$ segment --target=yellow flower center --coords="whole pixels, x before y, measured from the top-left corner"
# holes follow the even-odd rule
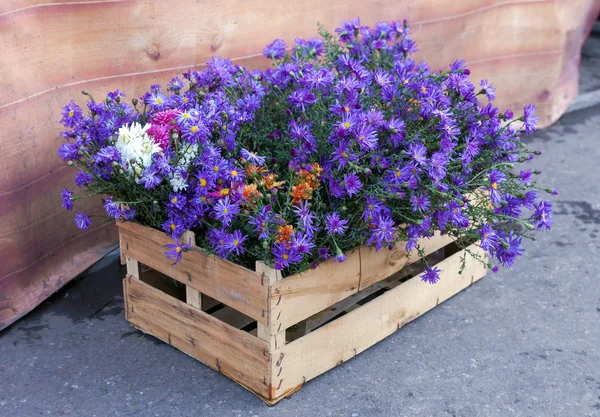
[[[190,114],[186,112],[182,114],[182,118],[184,119],[188,119],[190,116]]]
[[[156,101],[157,104],[162,104],[163,102],[164,101],[160,98],[157,98]]]
[[[370,204],[368,207],[370,211],[371,209],[371,212],[374,208],[374,205]]]
[[[224,208],[223,210],[223,214],[227,214],[228,212],[228,208]]]
[[[71,110],[68,112],[68,116],[71,117],[75,116],[74,115],[74,111],[72,110]]]
[[[346,129],[350,127],[350,123],[349,122],[345,122],[343,125]]]
[[[239,240],[238,239],[234,239],[233,243],[235,247],[236,246],[239,244]]]
[[[425,92],[427,91],[425,86],[422,86],[421,88],[421,92],[423,93],[427,93]]]
[[[178,200],[177,197],[173,197],[171,200],[171,201],[173,204],[177,203]]]
[[[498,185],[497,187],[497,182],[492,183],[491,185],[493,189],[497,189]]]
[[[201,199],[201,200],[204,204],[207,200],[206,196],[202,196]]]
[[[170,228],[173,232],[176,228],[176,225],[173,223],[170,224]]]
[[[229,194],[230,190],[229,188],[225,188],[221,190],[220,193],[221,196],[227,196]]]
[[[220,167],[216,166],[213,168],[213,172],[219,172],[219,168]]]
[[[198,126],[194,125],[195,126],[192,126],[190,130],[192,133],[196,133],[198,130]]]
[[[177,248],[175,249],[177,253],[181,252],[182,250],[182,248],[178,246],[179,247],[175,247]]]
[[[188,98],[186,97],[184,97],[183,100],[184,103],[187,103],[188,102]]]
[[[289,255],[287,254],[283,254],[282,258],[285,260],[287,260],[289,257]]]
[[[223,125],[222,128],[222,130],[227,130],[227,125]]]
[[[349,112],[350,108],[349,110],[349,107],[344,107],[344,111],[347,112]]]
[[[401,175],[401,171],[397,170],[396,171],[396,177],[400,177]]]
[[[199,181],[200,186],[204,187],[208,184],[207,183],[206,179],[202,178]]]
[[[233,177],[237,177],[238,176],[238,172],[236,170],[232,170],[231,173],[231,174]]]

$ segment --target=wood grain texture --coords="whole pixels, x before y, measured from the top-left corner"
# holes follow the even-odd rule
[[[267,396],[268,392],[269,361],[270,357],[266,343],[248,333],[233,327],[183,302],[171,297],[133,277],[129,276],[124,281],[127,312],[127,319],[135,326],[192,356],[260,395]]]
[[[105,252],[116,235],[97,224],[84,234],[75,228],[71,214],[60,208],[60,189],[72,186],[73,170],[65,167],[58,157],[60,107],[73,98],[80,104],[85,104],[79,91],[86,89],[97,97],[117,88],[125,90],[129,99],[140,95],[152,83],[163,83],[179,72],[201,66],[213,54],[224,56],[246,65],[265,67],[268,63],[259,55],[265,44],[277,37],[290,41],[297,37],[309,37],[314,34],[317,20],[331,30],[343,19],[359,16],[366,25],[384,20],[408,18],[420,49],[415,58],[428,60],[434,69],[445,67],[456,58],[466,58],[475,80],[487,77],[498,89],[498,107],[518,110],[524,103],[534,102],[539,106],[542,125],[548,125],[560,116],[577,92],[579,55],[582,43],[600,9],[599,0],[477,0],[459,1],[441,0],[321,1],[285,2],[270,0],[258,2],[181,0],[176,3],[156,0],[5,0],[0,3],[0,121],[0,219],[0,299],[5,307],[0,316],[1,329],[43,300],[44,296],[61,285],[43,287],[44,282],[65,283]],[[97,200],[77,207],[86,213],[101,208]],[[32,295],[22,297],[23,287]]]
[[[164,245],[172,243],[172,239],[159,231],[133,223],[123,222],[118,222],[122,246],[121,251],[126,256],[134,259],[176,280],[245,314],[261,323],[267,323],[267,313],[268,283],[261,280],[260,276],[254,272],[233,263],[199,251],[187,251],[178,264],[172,266],[172,261],[164,256]]]
[[[326,325],[272,352],[271,371],[273,377],[270,400],[276,401],[296,390],[307,381],[354,357],[366,349],[398,330],[402,326],[420,316],[483,277],[487,270],[483,264],[472,259],[467,262],[465,270],[459,276],[460,258],[463,254],[460,251],[436,265],[442,270],[440,281],[434,285],[423,282],[420,274],[358,308]],[[485,252],[473,245],[469,249],[485,257]]]
[[[362,247],[348,254],[345,262],[337,263],[332,260],[322,263],[317,268],[285,278],[272,286],[270,296],[270,325],[273,332],[289,327],[380,281],[385,279],[401,270],[404,266],[419,260],[418,256],[407,257],[402,249],[406,244],[401,241],[394,250],[382,249],[378,251],[372,248]],[[421,239],[419,243],[426,256],[452,242],[451,238],[437,233],[432,239]],[[396,253],[400,253],[401,257],[391,262],[390,256]]]

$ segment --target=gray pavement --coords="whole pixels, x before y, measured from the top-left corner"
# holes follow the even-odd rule
[[[23,417],[42,416],[250,416],[315,416],[500,417],[509,416],[572,417],[600,416],[600,289],[596,262],[600,247],[600,105],[567,114],[553,126],[527,138],[528,145],[544,152],[530,166],[544,171],[545,183],[561,192],[554,202],[556,210],[554,231],[539,234],[539,240],[526,243],[527,252],[514,268],[490,275],[345,364],[308,383],[301,391],[271,408],[232,381],[164,343],[132,329],[124,319],[121,280],[125,272],[116,263],[74,281],[26,317],[0,334],[0,416]]]

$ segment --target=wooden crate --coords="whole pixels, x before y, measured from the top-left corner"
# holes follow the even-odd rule
[[[440,280],[435,286],[422,282],[420,275],[422,268],[417,256],[407,257],[401,245],[390,251],[363,247],[352,252],[345,263],[326,262],[316,269],[282,279],[279,272],[258,261],[254,271],[196,250],[185,253],[181,262],[173,267],[164,254],[164,245],[173,241],[162,232],[132,223],[119,223],[122,259],[127,265],[127,276],[124,281],[126,318],[135,327],[160,339],[197,359],[237,382],[271,405],[299,390],[305,382],[345,362],[484,276],[487,268],[480,262],[468,258],[464,272],[459,275],[460,259],[464,255],[448,237],[437,235],[420,243],[425,252],[442,271]],[[485,253],[474,244],[469,249],[485,258]],[[176,280],[179,286],[167,285]]]

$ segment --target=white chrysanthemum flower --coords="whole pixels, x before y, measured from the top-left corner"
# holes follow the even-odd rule
[[[189,165],[194,158],[198,155],[198,145],[196,144],[190,144],[184,151],[180,161],[180,166],[186,169],[190,166]]]
[[[182,168],[178,168],[171,174],[170,183],[174,191],[177,192],[187,189],[188,185],[187,181],[188,175],[187,171]]]
[[[119,129],[117,140],[115,145],[121,154],[128,171],[132,171],[132,164],[131,160],[135,160],[134,164],[139,164],[141,159],[142,167],[148,167],[151,163],[153,154],[161,151],[160,147],[146,132],[151,126],[149,123],[142,127],[139,123],[134,123],[129,126],[124,126]]]

